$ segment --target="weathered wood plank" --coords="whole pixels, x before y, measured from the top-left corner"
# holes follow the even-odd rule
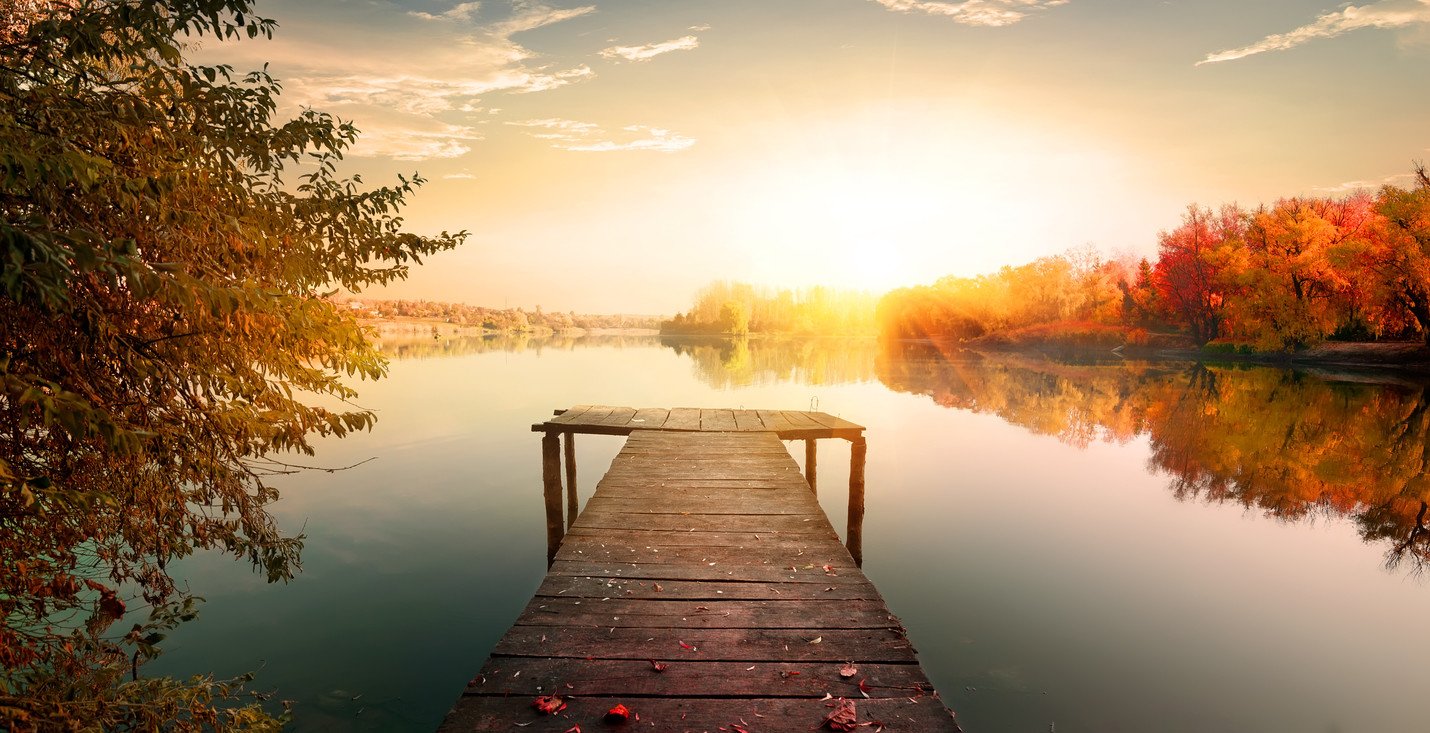
[[[662,408],[644,408],[636,411],[630,422],[630,426],[645,429],[657,429],[661,428],[669,417],[669,410]]]
[[[758,410],[756,411],[761,420],[765,430],[778,431],[789,429],[793,427],[783,415],[780,411],[770,410]]]
[[[584,537],[566,537],[556,556],[558,560],[594,562],[598,561],[622,564],[650,564],[719,563],[727,566],[738,564],[776,567],[819,568],[825,573],[844,574],[859,572],[856,565],[845,548],[832,541],[807,542],[785,541],[751,542],[739,547],[720,546],[635,544],[604,542]]]
[[[852,659],[867,662],[910,663],[915,661],[913,649],[902,632],[896,629],[667,629],[662,633],[651,629],[576,627],[560,625],[522,625],[513,627],[496,645],[493,655],[587,659],[625,659],[646,660],[658,658],[727,661],[813,662],[817,661],[838,662]]]
[[[629,512],[608,512],[582,511],[574,526],[579,527],[620,529],[634,526],[660,530],[687,531],[726,531],[803,533],[825,535],[834,535],[827,522],[817,518],[786,515],[678,515],[648,514]]]
[[[628,705],[641,719],[620,729],[694,733],[736,730],[735,725],[760,733],[811,733],[831,713],[835,700],[779,698],[653,698],[634,700],[622,697],[574,697],[567,701],[569,706],[559,715],[546,716],[534,711],[530,698],[465,695],[458,701],[439,730],[444,732],[503,733],[519,730],[528,733],[565,733],[577,724],[585,731],[610,730],[601,722],[606,711],[619,702]],[[911,693],[909,697],[854,701],[859,723],[879,721],[888,731],[929,733],[961,731],[950,712],[934,696]],[[861,731],[878,729],[861,727]],[[524,727],[513,728],[515,722]]]
[[[678,503],[653,497],[640,498],[605,496],[589,500],[587,506],[591,511],[649,514],[750,514],[821,515],[822,511],[818,505],[785,495],[781,492],[769,490],[775,496],[759,502],[738,502],[726,497],[706,497],[688,494],[681,497]]]
[[[809,412],[795,411],[782,411],[782,416],[795,428],[828,428],[815,420]]]
[[[818,423],[833,430],[845,431],[849,430],[862,431],[864,427],[853,422],[822,412],[809,412],[805,414],[813,420]]]
[[[862,433],[863,427],[844,419],[823,412],[678,408],[637,408],[599,405],[578,405],[565,410],[556,410],[553,419],[532,426],[533,431],[561,429],[600,434],[627,435],[631,430],[642,429],[666,433],[697,432],[703,436],[750,432],[775,432],[787,439],[811,439],[837,437],[852,439]]]
[[[878,599],[879,595],[874,586],[868,582],[833,585],[754,582],[724,582],[669,580],[659,580],[562,575],[547,575],[537,592],[537,596],[600,598],[608,597],[715,600],[732,599]]]
[[[627,407],[614,407],[607,416],[602,419],[599,424],[603,426],[612,427],[628,427],[631,419],[635,416],[637,411],[633,408]]]
[[[607,599],[556,598],[535,598],[516,621],[517,625],[549,625],[555,622],[567,627],[675,629],[706,629],[723,628],[746,629],[859,629],[900,628],[899,624],[880,601],[818,600],[737,600],[705,601],[633,599],[615,597]]]
[[[701,431],[734,431],[737,427],[732,410],[724,409],[700,409]]]
[[[856,675],[844,679],[839,673],[845,662],[757,663],[697,661],[684,654],[675,661],[665,661],[665,671],[657,672],[649,660],[581,660],[517,657],[498,657],[489,661],[467,687],[468,695],[536,695],[553,693],[577,696],[615,695],[649,697],[684,697],[688,696],[731,697],[745,696],[819,698],[828,695],[863,699],[859,687],[861,680],[870,698],[908,699],[932,688],[919,665],[858,663]]]
[[[806,533],[712,532],[692,533],[685,531],[655,530],[630,528],[624,529],[598,529],[575,527],[566,535],[581,540],[595,539],[606,542],[664,546],[733,547],[757,547],[762,542],[775,542],[802,543],[805,547],[815,542],[826,542],[826,538]]]
[[[817,568],[795,565],[750,565],[741,563],[713,564],[699,562],[659,564],[592,562],[557,560],[551,565],[550,573],[555,574],[613,578],[637,578],[651,580],[690,580],[806,583],[827,586],[866,582],[862,576],[848,573],[830,575]]]
[[[740,431],[762,431],[764,428],[763,422],[756,411],[752,410],[734,410],[733,417],[736,425],[736,429]]]
[[[667,430],[687,430],[696,431],[700,430],[700,410],[695,408],[672,408],[664,427]]]
[[[548,434],[547,463],[555,463],[554,435],[601,432],[631,436],[579,516],[560,541],[542,584],[444,722],[444,730],[549,730],[598,729],[605,711],[620,700],[642,715],[639,727],[655,730],[806,731],[817,728],[830,711],[824,695],[856,699],[862,722],[904,726],[900,730],[957,731],[957,727],[927,681],[901,625],[836,535],[781,438],[857,437],[853,464],[862,465],[862,432],[862,428],[828,415],[786,411],[659,409],[578,406],[535,428]],[[573,696],[562,714],[542,717],[529,707],[534,696],[553,693]],[[842,677],[839,669],[853,660],[858,676]],[[657,672],[650,659],[669,665]]]
[[[577,405],[564,411],[560,411],[553,419],[547,421],[548,424],[558,425],[563,424],[569,424],[579,422],[582,416],[593,407],[589,405]]]

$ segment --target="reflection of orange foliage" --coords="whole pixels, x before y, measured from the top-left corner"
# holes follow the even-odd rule
[[[1145,330],[1084,321],[1061,321],[1039,324],[986,336],[979,343],[1014,347],[1037,346],[1041,345],[1086,348],[1102,348],[1111,349],[1132,342],[1134,330],[1140,332],[1140,339],[1145,344],[1147,335]]]
[[[1391,564],[1410,557],[1418,567],[1430,562],[1430,531],[1423,508],[1430,499],[1430,394],[1426,388],[1331,382],[1284,370],[1137,365],[1070,365],[1018,356],[948,358],[905,345],[886,349],[878,364],[880,378],[892,388],[926,394],[943,406],[995,414],[1014,424],[1083,447],[1096,440],[1125,441],[1145,435],[1152,450],[1149,466],[1171,478],[1170,488],[1178,498],[1238,503],[1288,521],[1321,515],[1352,516],[1367,541],[1386,541]]]

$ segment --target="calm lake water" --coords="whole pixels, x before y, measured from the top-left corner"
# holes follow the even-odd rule
[[[256,669],[259,688],[296,701],[297,730],[431,730],[537,587],[546,567],[538,438],[529,425],[572,403],[824,410],[868,426],[869,452],[863,568],[905,623],[930,677],[969,733],[1079,731],[1402,733],[1425,730],[1425,651],[1430,648],[1430,583],[1419,576],[1430,550],[1424,500],[1430,497],[1430,393],[1418,382],[1187,364],[1068,364],[1017,356],[986,358],[910,346],[882,350],[873,342],[662,343],[655,337],[602,336],[579,339],[432,339],[430,335],[390,344],[391,377],[362,387],[362,403],[381,415],[374,432],[323,443],[315,463],[354,469],[286,477],[276,512],[283,527],[305,533],[304,570],[291,585],[267,585],[243,564],[217,555],[189,559],[178,571],[207,602],[198,620],[173,635],[150,673],[231,675]],[[836,529],[845,524],[846,442],[822,442],[820,499]],[[582,436],[576,440],[583,501],[620,447],[621,438]]]

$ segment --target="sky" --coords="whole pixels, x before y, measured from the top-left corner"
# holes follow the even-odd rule
[[[992,271],[1091,244],[1106,256],[1154,256],[1159,231],[1175,227],[1187,204],[1259,203],[1290,195],[1340,195],[1355,188],[1408,183],[1414,161],[1430,158],[1430,0],[1379,0],[1356,5],[1317,0],[552,0],[258,0],[258,12],[279,22],[275,39],[207,44],[199,57],[247,70],[264,65],[283,82],[282,113],[308,106],[354,121],[363,135],[339,171],[378,185],[415,172],[428,179],[404,213],[407,228],[419,234],[464,230],[471,234],[462,248],[432,257],[405,282],[361,295],[593,313],[670,314],[688,307],[696,290],[715,279],[786,288],[826,285],[875,291]]]

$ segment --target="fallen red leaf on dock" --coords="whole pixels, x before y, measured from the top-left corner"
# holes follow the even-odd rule
[[[650,660],[650,663],[655,672],[663,672],[667,670],[669,666],[667,663],[658,662],[654,660]]]
[[[840,677],[846,679],[851,677],[858,673],[858,668],[854,666],[853,662],[849,662],[842,667],[839,671]]]
[[[835,701],[834,708],[824,719],[821,725],[835,731],[853,731],[858,727],[857,718],[857,712],[854,702],[841,698]]]
[[[559,697],[554,695],[549,696],[538,696],[533,702],[533,707],[544,714],[553,715],[567,708],[567,703]]]
[[[606,713],[603,719],[606,724],[619,724],[627,722],[631,716],[631,712],[627,707],[622,704],[617,704]]]

